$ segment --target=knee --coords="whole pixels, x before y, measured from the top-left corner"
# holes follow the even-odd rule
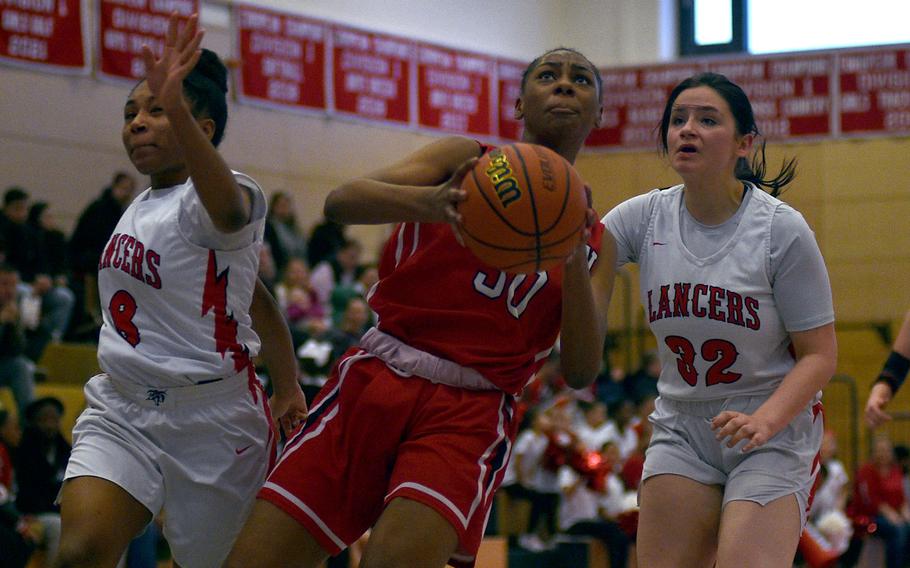
[[[109,546],[96,539],[77,539],[65,537],[59,546],[56,558],[52,564],[53,568],[82,568],[115,567],[119,559],[119,554],[112,553]]]

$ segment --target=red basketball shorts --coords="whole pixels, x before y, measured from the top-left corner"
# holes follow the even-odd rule
[[[504,392],[468,390],[434,382],[415,376],[401,376],[378,358],[362,350],[352,349],[344,356],[315,401],[308,418],[287,443],[281,457],[258,496],[281,508],[304,526],[330,554],[336,554],[358,538],[375,523],[387,503],[401,496],[431,507],[450,522],[459,536],[459,547],[449,562],[456,566],[472,566],[482,538],[494,494],[503,477],[515,432],[515,400]]]

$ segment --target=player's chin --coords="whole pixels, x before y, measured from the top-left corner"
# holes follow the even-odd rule
[[[136,170],[143,175],[152,175],[161,169],[160,165],[155,160],[151,160],[145,157],[135,157],[131,156],[131,161]]]

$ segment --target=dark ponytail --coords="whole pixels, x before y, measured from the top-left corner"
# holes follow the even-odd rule
[[[772,196],[776,197],[782,193],[783,188],[791,182],[796,176],[796,158],[785,159],[777,176],[770,178],[765,178],[767,168],[766,159],[766,144],[764,139],[754,153],[750,163],[744,157],[738,160],[735,171],[735,176],[739,179],[753,184],[768,191]]]
[[[210,50],[203,48],[201,56],[195,67],[183,81],[184,93],[191,104],[192,112],[195,117],[209,117],[215,122],[215,129],[212,139],[212,144],[217,147],[223,138],[228,116],[226,99],[227,87],[227,69],[218,56]]]

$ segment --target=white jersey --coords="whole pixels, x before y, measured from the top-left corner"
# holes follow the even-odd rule
[[[191,385],[235,375],[246,368],[259,349],[259,339],[252,329],[249,311],[258,270],[258,260],[264,232],[265,199],[257,182],[235,171],[237,182],[250,191],[253,203],[252,221],[239,232],[228,234],[220,233],[213,225],[196,192],[191,179],[180,185],[161,189],[148,189],[137,197],[122,216],[99,262],[98,282],[104,322],[100,334],[98,354],[100,366],[115,381],[162,388]]]
[[[713,253],[703,258],[696,256],[684,244],[680,223],[684,188],[680,186],[647,194],[652,206],[646,232],[639,251],[641,301],[658,343],[662,369],[658,387],[661,397],[689,400],[708,400],[740,395],[758,395],[773,392],[795,363],[790,339],[773,286],[771,254],[772,246],[772,221],[780,208],[791,209],[781,201],[754,187],[747,194],[732,235]],[[825,306],[811,315],[804,327],[791,328],[792,332],[833,322],[833,311]],[[609,213],[604,222],[610,231],[621,230],[621,223],[608,221]],[[818,296],[828,293],[826,306],[831,306],[829,289],[812,291]],[[812,245],[820,263],[820,255],[812,238]],[[800,216],[806,233],[812,234]]]

